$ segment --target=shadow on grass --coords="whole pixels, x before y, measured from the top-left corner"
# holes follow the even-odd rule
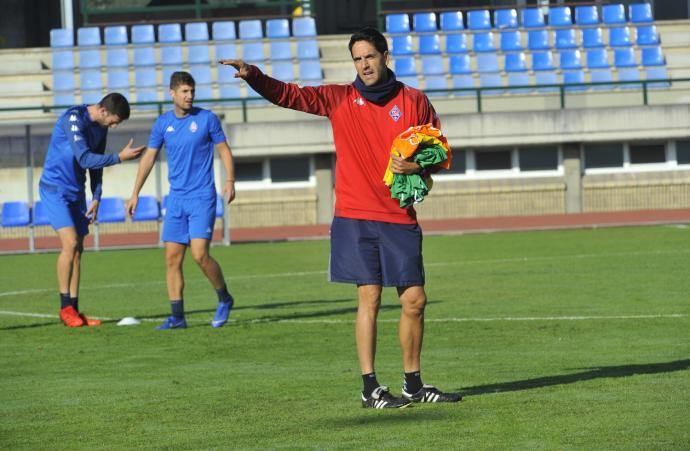
[[[8,331],[15,330],[28,329],[42,327],[59,325],[62,326],[62,323],[56,319],[55,321],[42,323],[24,324],[16,325],[12,326],[0,327],[0,331]]]
[[[463,396],[470,396],[486,394],[519,391],[552,386],[569,384],[601,378],[615,378],[633,376],[633,375],[666,373],[685,370],[690,368],[690,359],[659,363],[626,365],[592,368],[585,371],[571,374],[555,376],[549,376],[531,379],[470,387],[459,389]]]
[[[391,426],[406,422],[414,423],[415,427],[419,427],[419,421],[436,421],[447,420],[449,412],[444,409],[439,409],[435,406],[411,405],[403,409],[360,409],[357,414],[353,416],[325,419],[319,423],[328,427],[344,428],[355,427],[364,427],[372,425]]]

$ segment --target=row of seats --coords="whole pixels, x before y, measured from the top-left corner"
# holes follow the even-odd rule
[[[526,49],[533,50],[543,50],[552,48],[561,49],[571,49],[582,47],[586,49],[601,48],[606,46],[615,47],[646,46],[659,45],[660,41],[656,26],[652,25],[636,27],[634,40],[629,27],[608,28],[608,41],[604,40],[603,28],[597,27],[584,29],[579,32],[572,28],[554,30],[553,33],[546,29],[525,31],[517,30],[508,30],[499,32],[498,43],[494,32],[480,32],[470,35],[472,39],[472,45],[468,45],[468,34],[461,33],[444,35],[444,39],[438,34],[424,34],[418,36],[417,53],[415,49],[413,36],[392,36],[391,54],[395,55],[455,53],[476,52],[494,52],[499,50],[503,52],[521,51]],[[524,40],[525,34],[527,42],[525,47]],[[445,40],[445,47],[441,44]],[[577,38],[581,33],[581,39]]]
[[[17,201],[4,203],[2,207],[2,218],[1,223],[3,227],[45,226],[50,224],[43,201],[37,200],[31,210],[26,202]],[[140,196],[136,211],[131,221],[157,221],[165,215],[166,195],[163,198],[161,207],[155,196]],[[126,222],[125,208],[123,199],[115,197],[103,197],[101,201],[98,212],[98,223],[109,223]],[[222,217],[224,213],[224,202],[221,196],[217,194],[216,211],[216,217]]]
[[[624,4],[608,4],[601,7],[601,19],[599,13],[599,8],[595,5],[575,6],[574,22],[571,7],[565,6],[549,7],[546,17],[542,8],[525,8],[520,10],[520,20],[518,24],[518,14],[516,9],[498,9],[493,11],[493,27],[500,29],[513,29],[521,26],[527,28],[560,27],[569,27],[574,23],[579,26],[587,26],[603,24],[608,25],[618,25],[628,23]],[[462,30],[466,28],[471,30],[487,30],[492,28],[491,14],[489,10],[472,10],[467,13],[467,24],[465,28],[462,11],[455,11],[443,12],[439,14],[440,30],[445,31],[453,31]],[[430,32],[436,32],[439,28],[437,21],[436,14],[431,12],[413,14],[412,29],[408,14],[390,14],[386,16],[386,29],[388,33]],[[628,6],[629,21],[636,24],[654,22],[650,3],[635,3]]]

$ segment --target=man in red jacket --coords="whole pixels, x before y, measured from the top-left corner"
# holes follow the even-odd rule
[[[271,78],[258,69],[239,60],[221,60],[219,64],[230,65],[237,70],[235,76],[243,79],[257,92],[276,105],[309,113],[328,117],[332,125],[337,159],[335,193],[336,197],[335,214],[331,229],[330,281],[357,284],[359,301],[356,322],[356,341],[363,381],[362,406],[372,408],[402,408],[413,402],[458,402],[461,398],[459,394],[442,392],[434,387],[421,383],[420,360],[423,332],[423,318],[426,301],[422,255],[422,235],[413,207],[401,209],[382,180],[390,156],[390,147],[394,138],[409,127],[429,123],[440,129],[440,122],[429,100],[423,93],[396,80],[394,73],[387,66],[389,55],[385,36],[373,28],[364,28],[350,37],[349,48],[357,73],[354,83],[345,85],[326,85],[303,88]],[[383,286],[396,286],[402,307],[399,332],[405,376],[402,397],[393,396],[387,387],[379,385],[374,370],[376,342],[376,324]],[[393,155],[392,172],[402,174],[411,174],[421,171],[418,164]]]

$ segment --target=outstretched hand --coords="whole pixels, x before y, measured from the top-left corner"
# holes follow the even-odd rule
[[[222,59],[217,62],[222,65],[231,66],[237,70],[234,76],[237,78],[246,79],[249,75],[250,69],[250,65],[246,64],[243,60],[239,59]]]
[[[146,147],[147,146],[132,147],[133,142],[133,138],[131,138],[128,143],[118,154],[120,161],[125,161],[132,160],[138,158]]]

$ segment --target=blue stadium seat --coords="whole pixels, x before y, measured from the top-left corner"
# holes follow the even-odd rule
[[[84,70],[80,71],[80,90],[101,90],[103,86],[102,85],[102,78],[100,68],[95,70]]]
[[[666,64],[664,56],[660,47],[647,47],[641,49],[641,61],[643,66],[660,66]]]
[[[501,74],[497,72],[495,73],[480,73],[479,79],[481,88],[488,88],[499,87],[503,86]],[[492,89],[490,90],[482,91],[482,95],[498,95],[503,93],[503,90],[497,89]]]
[[[629,5],[629,13],[631,22],[636,23],[648,23],[653,22],[653,18],[652,11],[650,3],[635,3]]]
[[[668,75],[666,66],[649,66],[644,68],[645,70],[645,80],[664,80],[668,79]],[[665,88],[670,86],[670,83],[666,82],[661,82],[657,83],[651,83],[646,86],[653,88]]]
[[[525,54],[521,52],[515,53],[506,54],[504,67],[508,77],[508,86],[524,86],[529,85],[529,77],[527,72],[527,68]],[[517,93],[528,92],[530,89],[514,89],[509,91],[511,93]]]
[[[126,67],[129,65],[128,56],[128,52],[126,48],[106,48],[106,65],[109,67]]]
[[[499,9],[494,11],[494,24],[495,28],[500,29],[514,29],[518,28],[518,24],[517,11],[514,9]]]
[[[155,41],[154,29],[153,25],[149,24],[145,24],[141,25],[135,25],[131,27],[131,40],[132,44],[153,44]]]
[[[559,66],[561,70],[574,70],[583,68],[580,50],[568,50],[560,52],[560,61]]]
[[[421,66],[423,75],[441,75],[446,73],[444,67],[443,58],[439,55],[429,55],[421,57]]]
[[[418,89],[420,89],[419,79],[415,76],[416,77],[402,77],[398,78],[398,80],[408,86]]]
[[[521,38],[521,32],[518,30],[513,30],[509,31],[504,31],[500,32],[500,48],[502,52],[522,51],[523,49]]]
[[[496,50],[494,43],[494,37],[492,32],[480,32],[473,35],[473,50],[478,53],[485,52],[495,52]]]
[[[279,38],[290,38],[290,32],[289,23],[287,19],[270,19],[266,21],[266,37],[270,39]]]
[[[436,34],[428,34],[419,36],[419,54],[439,54],[441,53],[439,36]]]
[[[53,105],[58,106],[72,106],[76,103],[75,98],[74,91],[66,91],[64,92],[54,92],[53,97]],[[64,111],[64,109],[53,109],[52,112],[60,112]]]
[[[185,41],[190,42],[207,42],[209,39],[208,25],[204,22],[192,22],[185,24]]]
[[[472,30],[487,30],[491,28],[490,14],[488,10],[472,10],[467,13],[468,21],[468,28]]]
[[[394,60],[394,65],[396,77],[416,76],[417,74],[416,66],[414,57],[399,57]]]
[[[576,24],[581,26],[586,25],[595,25],[599,24],[598,8],[594,5],[587,6],[575,6],[575,14]]]
[[[607,4],[602,6],[602,15],[603,23],[609,25],[618,24],[622,24],[626,23],[625,10],[624,6],[621,4]]]
[[[426,75],[424,79],[425,90],[448,89],[448,81],[445,75]],[[449,94],[445,92],[439,92],[435,93],[429,93],[426,95],[433,97],[437,97],[446,96]]]
[[[140,67],[153,66],[156,64],[155,51],[154,47],[144,46],[140,47],[134,47],[133,52],[133,63],[135,67]]]
[[[271,60],[279,61],[282,60],[291,60],[292,56],[291,43],[288,41],[269,41],[269,55]]]
[[[263,39],[263,34],[262,25],[260,20],[241,20],[239,23],[239,35],[240,39]]]
[[[100,29],[97,27],[83,27],[78,29],[77,34],[77,40],[78,46],[82,47],[95,46],[100,46],[101,44]]]
[[[182,47],[178,45],[168,45],[164,46],[161,46],[160,49],[161,65],[174,65],[178,66],[182,65],[183,61]]]
[[[42,226],[49,225],[50,223],[45,205],[41,200],[37,200],[34,204],[32,212],[32,222],[34,226]]]
[[[636,67],[628,67],[624,68],[620,68],[617,72],[619,81],[631,82],[640,80],[640,70]],[[637,89],[641,88],[641,83],[627,83],[619,86],[622,89]]]
[[[459,74],[471,74],[472,72],[469,55],[466,54],[462,55],[454,55],[449,57],[449,70],[450,74],[454,75]]]
[[[405,13],[400,14],[390,14],[386,16],[386,31],[389,33],[409,33],[410,29],[409,16]],[[294,26],[294,20],[293,22],[293,28]]]
[[[236,38],[235,21],[218,21],[212,23],[212,37],[214,41],[226,41],[235,40]]]
[[[208,44],[189,44],[187,47],[188,52],[187,61],[190,64],[210,64],[210,50]]]
[[[528,33],[528,46],[529,50],[544,50],[550,48],[548,31],[544,29],[540,30],[530,30]]]
[[[451,78],[451,83],[454,88],[460,88],[458,89],[467,88],[474,88],[474,77],[470,74],[461,74],[459,75],[453,75]],[[458,95],[471,95],[474,93],[470,91],[455,93]]]
[[[292,62],[288,61],[276,61],[271,64],[272,73],[271,75],[272,77],[285,82],[291,82],[295,80],[293,66]]]
[[[298,17],[293,19],[292,26],[293,32],[293,36],[299,38],[307,37],[311,38],[317,36],[316,25],[315,21],[313,17]]]
[[[75,88],[74,73],[71,71],[53,71],[53,91],[73,91]]]
[[[499,67],[497,55],[496,53],[486,53],[482,54],[476,54],[476,71],[480,73],[493,72],[497,72],[500,70]]]
[[[98,214],[98,222],[101,223],[124,222],[126,217],[123,199],[116,197],[102,197],[100,203]]]
[[[82,70],[92,68],[101,68],[101,54],[100,50],[83,50],[79,49],[79,68]]]
[[[613,27],[609,28],[609,46],[614,47],[618,47],[631,46],[632,44],[629,28],[626,26],[624,27]]]
[[[117,26],[109,26],[104,28],[104,41],[106,46],[113,45],[127,45],[128,41],[127,30],[125,26],[121,25]]]
[[[129,71],[126,69],[116,69],[108,68],[107,77],[107,87],[108,91],[124,90],[128,89],[130,85],[129,76]]]
[[[415,32],[436,32],[438,28],[436,16],[434,12],[426,12],[424,13],[415,13],[413,16],[413,28]]]
[[[593,83],[611,82],[613,79],[612,73],[610,68],[603,68],[590,71],[590,81]],[[615,88],[615,85],[611,84],[604,84],[606,85],[593,86],[592,89],[595,90],[611,90]]]
[[[659,37],[657,31],[656,25],[644,25],[637,27],[637,32],[636,43],[638,46],[659,45]]]
[[[577,43],[575,34],[575,30],[571,28],[564,28],[555,30],[555,43],[554,47],[557,49],[570,49],[577,48]]]
[[[207,105],[213,103],[215,98],[213,94],[212,84],[201,84],[197,83],[195,86],[195,95],[194,99],[195,103],[203,104]]]
[[[175,43],[182,42],[182,31],[180,23],[169,23],[167,24],[162,24],[158,26],[158,42],[165,43]]]
[[[555,71],[554,72],[553,56],[550,51],[546,51],[542,52],[536,52],[532,53],[532,68],[535,72],[535,81],[537,85],[551,85],[557,83],[557,77]],[[552,87],[538,87],[536,89],[541,92],[549,92],[556,91],[559,89]]]
[[[582,33],[582,43],[583,47],[587,49],[592,48],[600,48],[604,46],[601,28],[597,27],[595,28],[587,28],[583,29]]]
[[[464,30],[463,13],[460,11],[449,11],[440,13],[440,20],[441,30],[448,32],[453,31]]]
[[[263,61],[265,58],[263,42],[242,42],[242,57],[244,61],[250,62]]]
[[[236,71],[232,70],[233,69],[227,70],[223,70],[223,68],[218,68],[217,73],[217,82],[220,84],[231,84],[240,83],[240,79],[235,77]]]
[[[216,59],[236,59],[237,55],[236,44],[234,43],[227,43],[225,44],[216,44],[215,49],[215,55]]]
[[[81,104],[97,104],[103,97],[102,90],[81,90]]]
[[[528,28],[540,28],[545,26],[544,16],[542,12],[541,8],[525,8],[521,10],[521,22],[523,27]]]
[[[162,86],[167,93],[167,88],[172,74],[177,71],[179,71],[182,69],[177,65],[170,66],[161,66],[161,72]]]
[[[626,67],[637,67],[637,63],[635,57],[635,51],[631,48],[620,48],[614,50],[614,63],[617,68]]]
[[[70,70],[74,69],[74,56],[72,50],[61,51],[53,50],[52,53],[52,70]]]
[[[54,48],[67,47],[74,47],[74,35],[72,29],[50,29],[50,47]]]
[[[160,100],[158,96],[157,90],[154,88],[144,88],[136,87],[136,102],[149,102],[156,101]],[[135,108],[138,110],[154,110],[157,108],[156,105],[137,105]]]
[[[27,203],[20,201],[14,201],[10,202],[4,202],[2,209],[2,227],[22,227],[27,226],[30,222],[30,211]]]
[[[308,60],[304,61],[299,61],[299,77],[300,81],[318,81],[323,80],[323,74],[319,60]]]
[[[567,85],[568,84],[580,84],[585,82],[585,76],[583,70],[572,70],[563,72],[563,83]],[[585,86],[572,86],[564,88],[567,92],[576,91],[583,91],[588,88]]]
[[[189,71],[192,75],[197,85],[211,84],[213,80],[212,79],[211,69],[210,65],[204,64],[200,64],[198,65],[191,65]]]
[[[587,51],[587,67],[591,69],[604,68],[610,67],[608,60],[608,52],[604,49],[596,49]]]
[[[450,54],[461,53],[465,53],[468,51],[467,40],[466,34],[462,33],[456,34],[446,34],[446,53]]]
[[[315,39],[309,39],[305,40],[297,40],[297,59],[319,59],[320,55],[318,43]]]
[[[240,82],[233,84],[219,84],[219,92],[220,98],[226,99],[241,98]],[[234,104],[234,102],[226,102],[229,104]]]
[[[143,67],[145,68],[135,68],[135,86],[138,88],[142,88],[155,87],[158,85],[157,80],[157,73],[155,68]]]
[[[572,24],[571,8],[567,6],[557,6],[549,8],[548,19],[549,25],[553,27],[570,27]]]
[[[142,221],[157,221],[160,217],[160,211],[158,202],[155,196],[147,195],[139,196],[137,206],[133,216],[131,220],[137,222]]]
[[[412,37],[408,35],[406,36],[395,36],[392,38],[392,42],[391,55],[409,55],[413,54],[412,41]]]

